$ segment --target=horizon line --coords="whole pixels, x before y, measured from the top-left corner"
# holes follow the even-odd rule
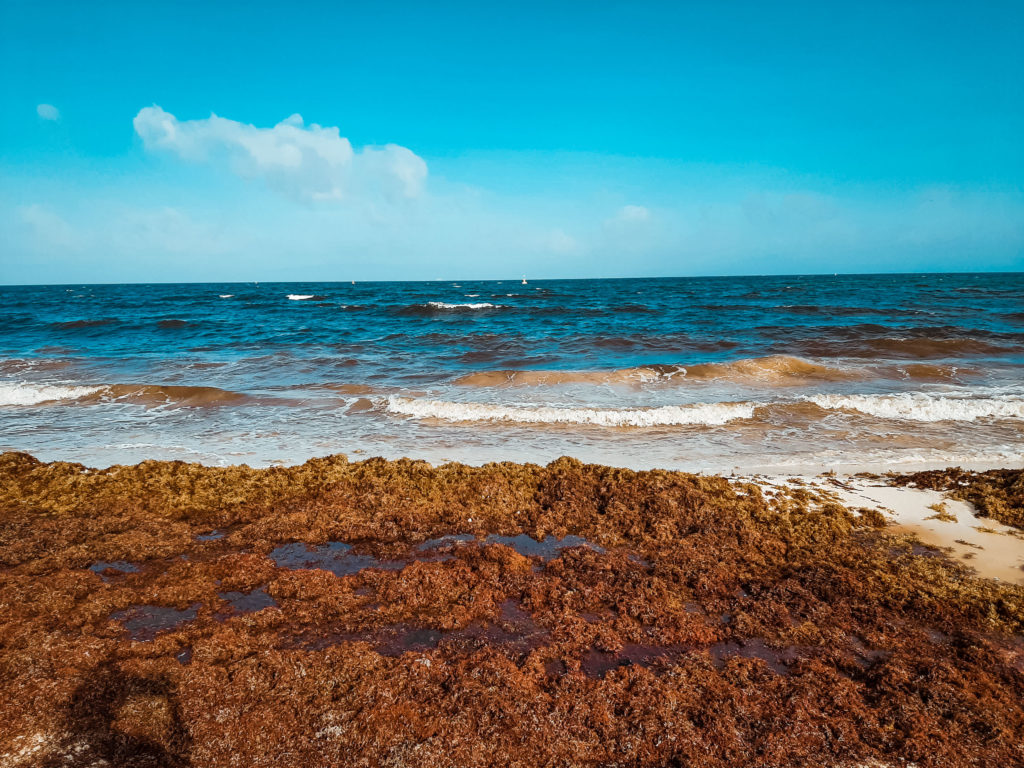
[[[936,271],[842,272],[717,274],[627,276],[615,277],[557,277],[533,278],[526,282],[610,281],[647,280],[710,279],[823,277],[864,277],[901,275],[910,276],[967,275],[1024,275],[1024,269],[1014,270],[983,270]],[[439,278],[408,280],[384,279],[345,279],[265,280],[179,281],[169,280],[114,282],[24,283],[0,283],[0,288],[94,286],[151,285],[250,285],[262,283],[270,285],[328,284],[425,283],[454,282],[515,282],[526,278],[522,276],[501,278]]]

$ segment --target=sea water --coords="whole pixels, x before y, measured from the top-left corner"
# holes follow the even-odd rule
[[[1024,274],[851,275],[540,281],[74,285],[0,287],[0,449],[101,466],[153,458],[264,466],[335,453],[477,463],[502,460],[546,462],[562,455],[635,468],[663,467],[705,471],[784,471],[806,467],[873,468],[960,464],[1019,465],[1024,455]]]

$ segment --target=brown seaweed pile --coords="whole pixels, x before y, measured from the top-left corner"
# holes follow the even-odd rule
[[[239,766],[854,766],[874,763],[953,767],[1024,764],[1024,588],[979,580],[962,567],[805,488],[765,493],[756,485],[672,472],[633,472],[560,459],[546,467],[505,463],[474,467],[331,457],[284,469],[212,468],[178,462],[151,462],[102,470],[10,453],[0,456],[0,766]]]
[[[947,492],[954,498],[973,503],[980,517],[989,517],[1009,526],[1024,529],[1024,470],[1005,469],[974,472],[956,468],[948,468],[944,470],[923,471],[914,473],[890,475],[888,479],[897,485],[913,485],[920,488]]]

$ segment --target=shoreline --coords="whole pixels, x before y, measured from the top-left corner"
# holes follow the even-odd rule
[[[846,476],[895,472],[907,473],[944,470],[953,466],[972,472],[1007,469],[1024,470],[1024,453],[1003,453],[971,458],[953,456],[937,459],[922,459],[915,457],[901,460],[851,461],[796,461],[791,464],[746,462],[741,464],[731,464],[727,461],[710,462],[688,461],[654,463],[640,460],[607,461],[612,451],[581,450],[573,454],[558,454],[549,450],[539,457],[536,450],[513,450],[478,460],[462,456],[448,457],[444,448],[424,448],[413,454],[397,451],[372,453],[360,448],[308,455],[291,459],[266,459],[247,462],[239,455],[226,455],[219,459],[212,457],[141,457],[136,460],[92,463],[67,456],[68,450],[35,450],[0,445],[0,453],[28,453],[42,461],[79,463],[93,470],[101,470],[119,466],[130,466],[149,461],[171,462],[178,461],[208,468],[244,467],[253,469],[286,468],[300,467],[308,462],[345,455],[351,463],[374,460],[424,462],[433,467],[461,465],[475,467],[505,463],[544,466],[565,457],[584,463],[637,472],[658,471],[725,477],[758,477],[773,480],[794,476],[811,477],[833,473]]]
[[[233,765],[381,764],[400,754],[405,765],[610,764],[658,767],[671,762],[737,768],[770,757],[773,766],[966,765],[1019,762],[1024,741],[1024,586],[970,571],[998,551],[989,545],[970,560],[888,523],[949,526],[959,536],[1001,537],[1009,547],[1024,545],[1020,537],[970,530],[976,518],[963,502],[947,501],[944,512],[958,522],[923,521],[938,491],[878,486],[874,477],[723,477],[589,465],[564,457],[545,466],[508,463],[477,466],[331,456],[284,468],[213,467],[158,460],[100,470],[7,452],[0,459],[0,663],[1,765],[96,764]],[[954,476],[957,489],[1001,516],[1015,508],[1021,472]]]

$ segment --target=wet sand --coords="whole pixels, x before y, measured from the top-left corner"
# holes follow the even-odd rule
[[[0,463],[0,766],[104,765],[195,766],[441,765],[962,766],[1024,764],[1024,588],[1020,582],[1021,529],[978,514],[1013,515],[1019,475],[957,478],[952,493],[973,493],[977,507],[938,491],[888,486],[880,477],[719,478],[664,471],[636,472],[561,459],[545,467],[510,463],[474,467],[333,457],[264,470],[155,461],[100,470],[8,453]]]

